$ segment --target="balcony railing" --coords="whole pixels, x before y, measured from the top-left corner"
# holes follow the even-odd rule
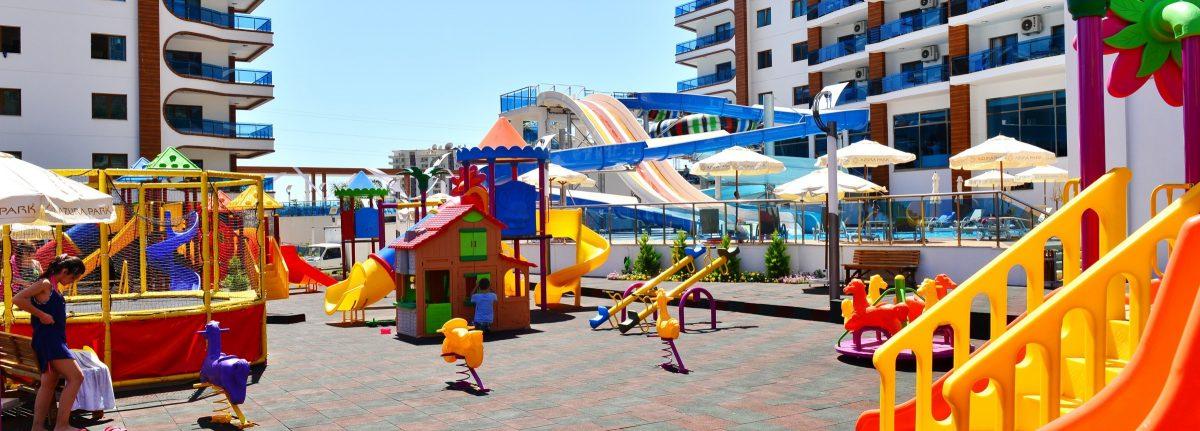
[[[735,70],[730,70],[726,71],[722,71],[712,74],[700,76],[692,79],[677,82],[677,91],[681,92],[731,81],[736,75]]]
[[[1027,61],[1056,56],[1064,54],[1064,37],[1060,35],[1051,35],[1023,41],[1013,45],[993,48],[957,57],[952,60],[952,71],[954,75],[959,75],[976,72]]]
[[[172,70],[181,75],[204,78],[219,81],[255,85],[272,85],[272,72],[253,70],[229,68],[215,65],[168,59],[167,63]]]
[[[815,51],[810,51],[809,58],[809,65],[813,65],[863,51],[865,47],[867,39],[865,35],[861,35],[853,39],[836,43],[832,45],[823,47]]]
[[[864,83],[852,82],[846,86],[838,100],[837,105],[841,105],[865,101],[868,95],[868,86]]]
[[[1001,3],[1002,3],[1006,0],[951,0],[949,6],[950,16],[957,16],[969,13],[983,8]]]
[[[500,95],[501,112],[507,112],[536,104],[538,94],[547,91],[560,92],[577,99],[593,94],[606,94],[618,99],[631,97],[635,93],[631,92],[607,91],[598,91],[577,85],[545,84],[538,84],[525,87]]]
[[[814,5],[810,6],[808,12],[808,19],[815,19],[861,2],[864,0],[823,0]]]
[[[232,14],[188,4],[182,0],[166,0],[167,7],[173,14],[182,19],[201,22],[221,27],[242,30],[261,32],[272,32],[271,21],[269,18],[256,17],[238,14]]]
[[[902,35],[918,31],[924,29],[947,23],[947,19],[944,8],[931,8],[919,14],[891,21],[878,27],[872,28],[868,31],[868,43],[876,43]]]
[[[887,93],[928,84],[947,81],[949,77],[947,65],[943,64],[937,64],[913,71],[903,72],[886,76],[881,79],[872,82],[871,89],[871,94],[875,95]]]
[[[264,124],[234,123],[222,121],[205,119],[198,122],[190,120],[176,120],[168,119],[168,123],[176,130],[183,133],[228,138],[253,139],[273,139],[273,126]]]
[[[710,6],[724,2],[725,0],[697,0],[680,5],[675,8],[675,17],[677,17],[699,10],[706,8]]]
[[[734,36],[733,28],[721,30],[709,35],[703,36],[693,40],[677,44],[676,51],[676,55],[683,54],[714,45],[730,40]]]

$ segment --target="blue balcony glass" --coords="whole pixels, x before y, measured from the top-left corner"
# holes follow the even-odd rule
[[[254,85],[272,85],[272,72],[246,69],[237,69],[208,64],[170,59],[166,59],[168,66],[175,72],[181,75],[208,79],[225,82]]]
[[[819,64],[834,59],[861,52],[865,49],[867,39],[865,35],[861,35],[850,40],[836,43],[832,45],[823,47],[815,51],[810,51],[809,60],[810,65]]]
[[[500,95],[501,112],[507,112],[536,104],[536,100],[540,89],[536,86],[529,86]]]
[[[1011,45],[998,47],[976,52],[954,59],[954,75],[976,72],[1027,61],[1056,56],[1064,54],[1064,37],[1060,34],[1030,39]]]
[[[931,8],[916,15],[898,19],[884,24],[878,27],[872,28],[868,31],[868,43],[876,43],[906,34],[947,23],[947,19],[944,8]]]
[[[732,28],[720,30],[709,35],[703,36],[693,40],[677,44],[676,51],[676,55],[683,54],[714,45],[725,42],[732,39],[734,32]]]
[[[722,71],[712,74],[700,76],[692,79],[677,82],[677,91],[681,92],[703,87],[714,85],[730,81],[736,76],[735,70],[730,70],[726,71]]]
[[[675,9],[675,17],[677,17],[717,4],[724,2],[726,0],[696,0],[677,6]]]
[[[167,7],[173,14],[182,19],[201,22],[220,27],[242,30],[261,32],[272,32],[271,21],[269,18],[256,17],[238,14],[232,14],[201,7],[194,4],[189,4],[184,0],[166,0]]]
[[[972,12],[983,8],[1001,3],[1002,3],[1006,0],[951,0],[949,7],[951,16],[956,16]]]
[[[842,105],[865,101],[868,95],[868,90],[867,85],[854,82],[852,82],[846,86],[837,102],[837,105]]]
[[[809,8],[808,15],[808,19],[814,19],[862,2],[864,0],[822,0]]]
[[[873,94],[881,94],[934,83],[947,81],[949,77],[947,66],[943,64],[937,64],[916,70],[888,75],[879,80],[878,90],[874,91]]]
[[[182,133],[227,138],[252,139],[273,139],[273,126],[264,124],[236,123],[205,119],[197,121],[193,119],[168,118],[168,122],[173,128]]]

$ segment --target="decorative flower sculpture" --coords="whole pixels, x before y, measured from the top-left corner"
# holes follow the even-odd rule
[[[1121,98],[1127,97],[1141,88],[1153,76],[1159,95],[1171,106],[1182,106],[1182,57],[1181,44],[1176,38],[1170,25],[1162,19],[1163,9],[1179,0],[1111,0],[1108,15],[1101,21],[1106,54],[1117,53],[1107,91],[1113,96]]]

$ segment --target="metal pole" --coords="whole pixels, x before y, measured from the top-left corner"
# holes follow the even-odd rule
[[[3,262],[2,260],[3,271],[2,275],[3,279],[3,295],[4,299],[3,322],[5,331],[10,333],[13,316],[13,304],[12,300],[13,296],[13,269],[11,263],[12,252],[11,241],[11,225],[3,225],[1,235],[2,233]]]
[[[146,250],[148,246],[146,219],[146,209],[145,188],[139,185],[138,192],[137,215],[137,223],[139,246],[139,262],[140,292],[144,293],[148,290],[147,269],[147,255]],[[208,217],[202,217],[202,224],[206,224]],[[207,227],[202,226],[202,231]],[[193,253],[190,257],[194,257]]]
[[[996,227],[995,231],[996,237],[996,245],[998,249],[1000,246],[1000,240],[1001,232],[1000,227],[1001,223],[1000,212],[1000,192],[995,192],[993,199],[993,219],[995,223]]]
[[[539,174],[538,179],[539,204],[538,207],[540,213],[539,222],[539,237],[541,266],[539,283],[541,310],[545,311],[548,309],[547,298],[547,286],[548,276],[550,269],[550,256],[549,243],[547,239],[548,215],[548,200],[546,190],[547,185],[546,164],[545,160],[539,160],[537,166]],[[493,201],[489,206],[494,209],[495,205]]]
[[[834,321],[840,321],[841,317],[839,313],[841,296],[840,283],[840,217],[837,180],[838,165],[837,152],[837,127],[836,122],[829,122],[827,133],[827,215],[826,219],[827,245],[827,270],[829,289],[829,320]]]
[[[1200,77],[1196,76],[1200,74],[1200,36],[1186,35],[1182,40],[1183,95],[1185,181],[1190,184],[1200,183]]]
[[[110,244],[110,225],[106,223],[99,223],[99,239],[101,282],[101,316],[105,333],[104,338],[104,360],[111,370],[112,364],[111,308],[110,273],[111,269]],[[107,174],[104,170],[100,170],[98,176],[98,190],[102,193],[108,194],[108,179]]]
[[[1071,8],[1071,14],[1077,21],[1077,35],[1079,98],[1080,116],[1079,120],[1080,140],[1080,153],[1081,191],[1104,175],[1105,165],[1104,94],[1104,69],[1101,19],[1106,13],[1103,2],[1080,2],[1082,9]],[[1099,222],[1094,212],[1084,213],[1081,223],[1082,267],[1086,269],[1099,258]]]
[[[662,228],[662,237],[664,245],[668,244],[667,241],[667,230],[668,222],[666,212],[666,206],[664,203],[661,208],[662,210],[663,223]]]

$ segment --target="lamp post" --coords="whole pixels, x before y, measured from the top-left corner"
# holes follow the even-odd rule
[[[840,266],[840,216],[838,198],[837,175],[838,166],[837,151],[837,124],[833,121],[826,123],[821,119],[820,110],[822,100],[825,100],[828,106],[833,106],[833,94],[828,90],[823,90],[814,99],[811,106],[815,125],[826,133],[827,139],[826,165],[828,177],[826,199],[827,206],[825,215],[826,235],[827,274],[829,293],[829,318],[831,322],[837,322],[840,318],[841,298],[839,270]]]

